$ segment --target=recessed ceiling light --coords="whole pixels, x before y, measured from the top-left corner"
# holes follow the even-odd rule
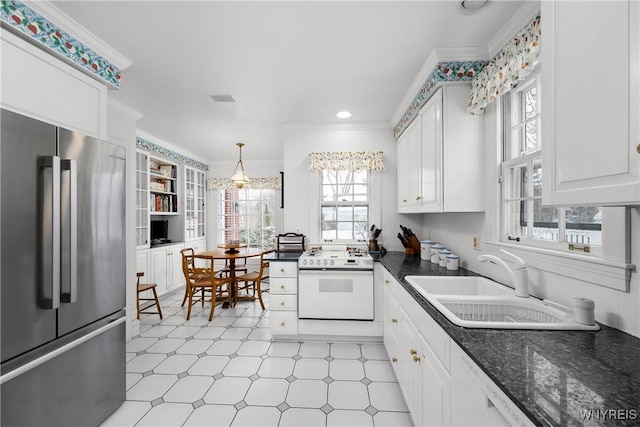
[[[352,114],[350,112],[346,111],[341,111],[336,114],[336,117],[343,119],[345,119],[351,117]]]

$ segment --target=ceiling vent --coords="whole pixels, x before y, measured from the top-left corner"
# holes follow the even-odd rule
[[[217,95],[211,95],[211,98],[216,102],[235,102],[235,99],[229,94],[219,94]]]

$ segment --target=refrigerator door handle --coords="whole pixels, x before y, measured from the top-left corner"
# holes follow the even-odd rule
[[[61,178],[62,192],[64,204],[61,208],[61,252],[62,256],[61,269],[61,293],[60,298],[62,303],[73,303],[77,301],[77,232],[78,227],[77,216],[77,164],[76,160],[68,159],[61,159],[61,165],[62,173]]]
[[[40,259],[40,298],[42,309],[58,309],[60,304],[60,158],[56,156],[47,156],[39,158],[40,168],[40,195],[39,199],[40,209],[41,248]]]

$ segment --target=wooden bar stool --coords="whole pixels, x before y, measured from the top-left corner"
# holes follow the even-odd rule
[[[140,278],[144,276],[144,272],[137,272],[137,292],[136,296],[137,310],[137,319],[140,319],[140,313],[151,314],[158,314],[161,320],[163,318],[161,308],[157,294],[156,290],[157,284],[150,284],[140,283]],[[140,298],[140,293],[151,290],[153,294],[153,298]],[[141,308],[140,301],[151,301],[151,303],[148,303]],[[155,306],[157,307],[157,312],[151,312],[147,310]]]

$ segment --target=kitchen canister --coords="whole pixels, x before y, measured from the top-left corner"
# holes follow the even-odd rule
[[[442,267],[446,267],[447,260],[447,256],[452,253],[451,252],[451,251],[445,249],[438,252],[439,266]]]
[[[421,250],[420,253],[422,261],[423,260],[430,260],[431,258],[431,247],[436,244],[438,243],[436,242],[428,239],[420,242],[420,246]]]
[[[452,270],[452,271],[460,269],[459,268],[459,256],[456,255],[452,253],[447,255],[446,260],[446,264],[447,270]]]
[[[430,255],[431,263],[435,264],[439,264],[439,252],[442,250],[446,250],[446,247],[442,245],[438,244],[432,246],[430,251],[431,253]]]
[[[593,300],[585,298],[577,297],[573,297],[573,306],[574,320],[579,323],[587,325],[595,325],[595,313],[594,315],[595,304]]]

